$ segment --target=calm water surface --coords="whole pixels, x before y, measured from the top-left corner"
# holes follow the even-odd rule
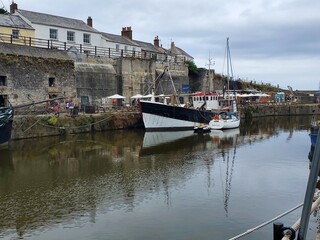
[[[8,149],[0,150],[0,238],[7,239],[126,239],[134,240],[149,239],[164,240],[213,239],[222,240],[231,238],[272,218],[303,202],[309,171],[308,153],[310,149],[310,140],[308,135],[309,117],[261,118],[249,124],[242,124],[240,130],[214,131],[209,134],[199,135],[192,132],[145,132],[141,130],[114,131],[84,135],[45,138],[30,140],[13,141]],[[271,224],[241,239],[273,239]],[[301,215],[301,208],[279,220],[290,227]],[[315,239],[317,218],[311,217],[309,228],[308,239]]]

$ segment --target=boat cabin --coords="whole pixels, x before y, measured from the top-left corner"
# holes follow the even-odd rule
[[[219,95],[216,93],[206,93],[201,92],[197,93],[192,96],[193,106],[193,107],[197,109],[202,108],[208,109],[206,110],[218,109],[220,108],[219,103]]]

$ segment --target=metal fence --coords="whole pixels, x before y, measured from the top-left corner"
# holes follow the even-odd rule
[[[79,44],[64,42],[59,41],[55,40],[42,39],[29,37],[19,35],[18,37],[13,35],[0,33],[0,42],[26,46],[42,48],[49,49],[54,49],[64,51],[69,51],[87,55],[96,56],[102,56],[110,58],[130,58],[151,59],[156,61],[171,62],[179,63],[183,63],[187,60],[184,55],[180,55],[174,54],[174,55],[156,52],[152,51],[148,51],[142,50],[141,52],[128,50],[109,48],[94,46],[87,44]]]

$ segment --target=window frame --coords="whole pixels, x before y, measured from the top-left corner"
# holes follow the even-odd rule
[[[12,29],[12,38],[15,39],[19,39],[20,31],[17,29]]]
[[[83,43],[88,45],[91,44],[91,34],[85,33],[83,33]]]
[[[67,31],[67,42],[75,42],[75,32],[73,31]]]
[[[49,31],[49,36],[50,40],[58,40],[58,29],[50,28]]]

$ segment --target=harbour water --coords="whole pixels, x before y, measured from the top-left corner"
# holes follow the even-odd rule
[[[309,173],[309,164],[308,155],[311,144],[308,134],[311,117],[302,116],[255,119],[251,124],[242,124],[240,129],[225,131],[214,131],[208,134],[196,134],[192,132],[144,132],[144,130],[120,130],[91,134],[12,141],[8,149],[0,149],[0,239],[78,239],[86,239],[139,240],[144,239],[167,240],[209,239],[226,240],[271,219],[303,202]],[[241,239],[273,239],[272,223],[264,227]],[[302,209],[299,209],[278,220],[289,227],[300,217]],[[307,239],[315,239],[317,228],[317,217],[311,217]]]

